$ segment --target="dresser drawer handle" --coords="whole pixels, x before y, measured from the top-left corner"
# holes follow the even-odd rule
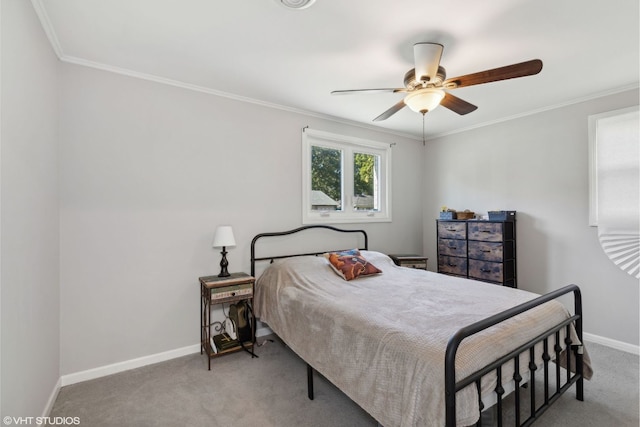
[[[448,247],[453,249],[457,249],[457,246],[455,245],[449,244]]]
[[[447,265],[450,267],[457,267],[457,264],[448,263]]]
[[[490,251],[492,250],[481,250],[481,252],[488,253],[492,252]]]
[[[491,269],[487,269],[481,268],[480,271],[486,273],[492,272],[491,271]]]
[[[446,227],[444,228],[448,231],[456,231],[456,228],[454,227]]]

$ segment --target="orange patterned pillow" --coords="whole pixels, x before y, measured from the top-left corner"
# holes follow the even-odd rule
[[[348,281],[355,279],[361,276],[363,276],[382,273],[383,272],[366,260],[357,249],[340,252],[325,253],[324,255],[328,260],[330,265],[335,272],[344,279]]]

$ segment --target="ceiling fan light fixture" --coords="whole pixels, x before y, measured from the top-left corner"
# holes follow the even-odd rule
[[[309,7],[314,4],[316,0],[276,0],[276,2],[285,7],[289,9],[299,10],[308,8]]]
[[[410,93],[405,97],[404,102],[413,111],[424,114],[431,111],[437,107],[445,96],[445,92],[441,89],[431,88],[425,88]]]

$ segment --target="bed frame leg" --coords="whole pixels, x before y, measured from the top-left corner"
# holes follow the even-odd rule
[[[576,333],[577,333],[580,344],[576,352],[576,371],[579,375],[576,386],[576,398],[580,401],[584,401],[584,362],[583,355],[584,351],[583,342],[584,344],[583,335],[583,316],[581,292],[577,285],[574,291],[574,314],[580,317],[575,322]]]
[[[480,418],[477,424],[482,426],[491,427],[496,426],[499,415],[496,405],[494,405],[489,408],[484,410],[480,414]]]
[[[580,401],[584,401],[584,358],[583,360],[584,349],[583,345],[579,345],[577,349],[576,354],[576,371],[580,376],[576,383],[576,398]]]
[[[307,379],[308,393],[308,397],[311,401],[312,400],[314,399],[313,378],[313,369],[308,363],[307,365]]]

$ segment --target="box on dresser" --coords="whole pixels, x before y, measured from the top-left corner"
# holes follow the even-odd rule
[[[516,211],[489,211],[488,214],[488,220],[503,221],[515,221],[516,215]]]

